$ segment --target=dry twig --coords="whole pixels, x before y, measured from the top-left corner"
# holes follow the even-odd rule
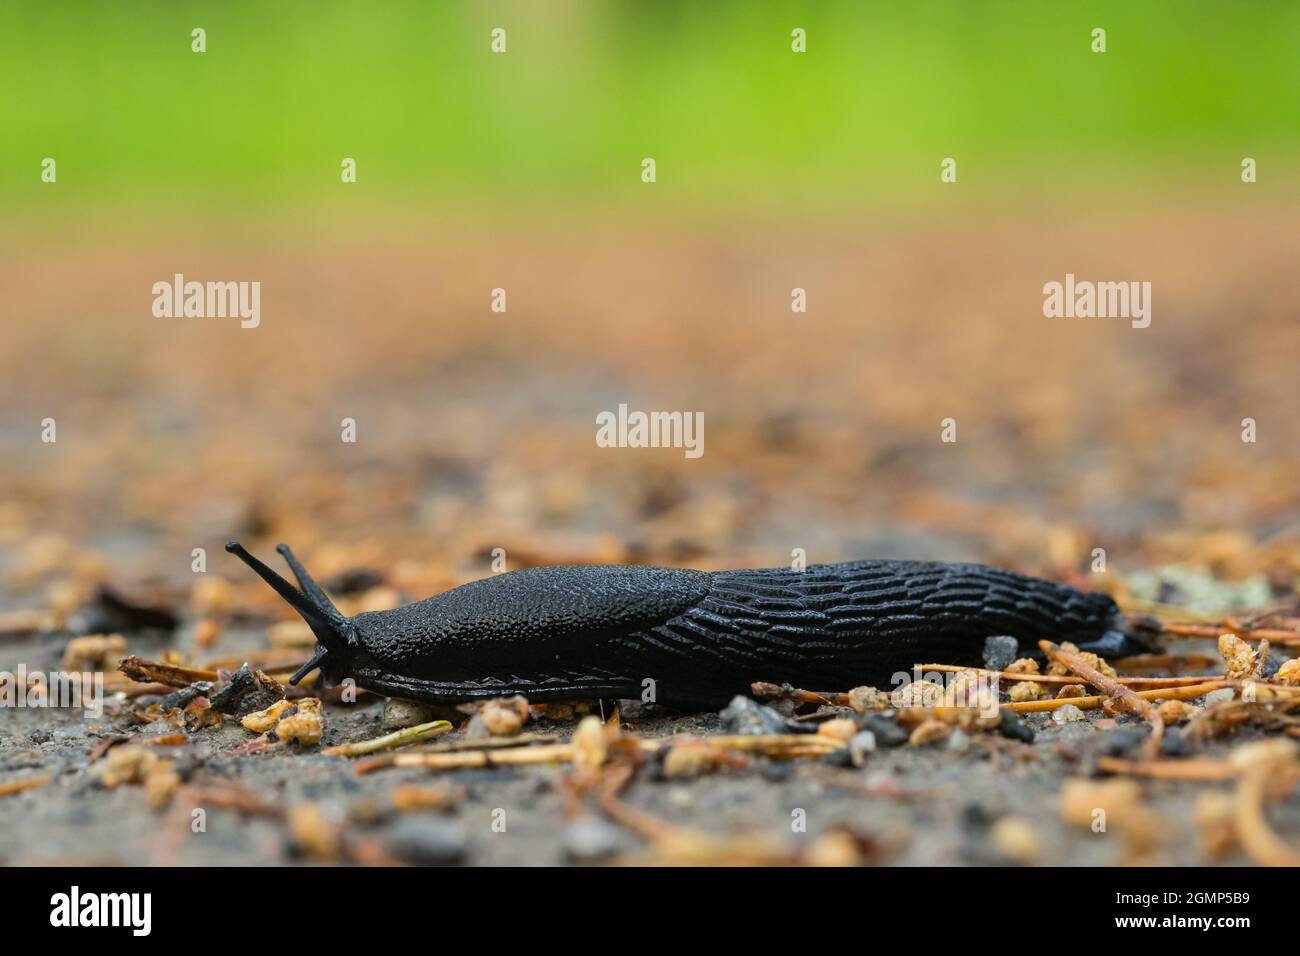
[[[39,788],[48,784],[51,778],[47,775],[39,775],[11,781],[0,785],[0,798]]]
[[[1225,678],[1206,683],[1182,687],[1160,688],[1136,692],[1135,696],[1145,700],[1185,700],[1197,698],[1215,690],[1227,687],[1234,687],[1240,683]],[[1003,706],[1019,713],[1042,712],[1055,710],[1066,705],[1073,705],[1082,710],[1098,709],[1113,697],[1107,696],[1090,696],[1081,698],[1062,698],[1004,704]]]
[[[993,671],[956,665],[925,664],[920,667],[922,672],[930,671],[951,673],[970,672],[989,677],[995,676],[1005,683],[1030,682],[1063,685],[1078,683],[1077,677],[1055,675]],[[1219,679],[1222,675],[1216,674],[1208,675],[1189,675],[1174,677],[1120,677],[1115,679],[1118,684],[1129,687],[1139,687],[1147,689],[1183,686],[1189,686],[1208,681]]]
[[[1158,755],[1161,740],[1164,733],[1164,722],[1157,708],[1115,679],[1102,673],[1076,653],[1062,649],[1048,640],[1039,641],[1039,648],[1053,660],[1061,664],[1116,700],[1122,708],[1141,715],[1152,724],[1152,733],[1144,746],[1148,756],[1153,759]]]
[[[1278,765],[1264,762],[1246,768],[1239,782],[1236,797],[1236,822],[1237,834],[1242,846],[1256,863],[1265,866],[1300,867],[1300,852],[1290,846],[1276,834],[1268,824],[1265,812],[1265,804],[1269,786],[1279,771]],[[1289,769],[1291,777],[1295,775],[1296,769],[1293,764]]]
[[[1177,637],[1216,639],[1227,630],[1243,640],[1250,641],[1266,640],[1279,646],[1300,647],[1300,632],[1275,628],[1251,628],[1243,626],[1229,618],[1217,624],[1204,624],[1193,622],[1166,622],[1161,625],[1164,631]]]
[[[338,745],[323,749],[322,754],[350,757],[360,756],[421,742],[435,738],[451,731],[453,727],[449,721],[438,720],[406,728],[369,740]]]
[[[798,689],[788,685],[780,685],[768,682],[754,682],[751,686],[751,693],[757,700],[791,700],[796,702],[845,707],[850,706],[849,694],[836,692],[818,692]]]
[[[1206,782],[1230,780],[1237,776],[1238,772],[1229,762],[1209,759],[1149,760],[1136,761],[1101,755],[1096,762],[1099,769],[1109,773],[1133,776],[1142,776],[1157,779]]]

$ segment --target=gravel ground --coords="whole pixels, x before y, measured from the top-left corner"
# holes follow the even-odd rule
[[[380,585],[346,600],[418,599],[486,574],[498,546],[513,568],[546,564],[626,562],[717,569],[876,557],[977,560],[1210,615],[1295,606],[1300,570],[1300,428],[1293,369],[1297,348],[1294,208],[1253,206],[1248,213],[1183,204],[1114,212],[1030,211],[921,222],[733,226],[519,223],[316,235],[165,243],[147,234],[0,235],[0,278],[13,321],[0,343],[0,616],[52,614],[51,631],[26,638],[0,628],[0,669],[57,667],[71,618],[100,585],[174,610],[181,623],[168,643],[127,632],[130,653],[152,658],[172,647],[190,664],[270,646],[268,628],[291,613],[220,546],[237,536],[259,554],[287,540],[321,580],[362,568]],[[644,768],[622,794],[628,803],[679,825],[805,844],[842,825],[889,863],[987,863],[1001,860],[992,832],[1002,816],[1024,817],[1043,863],[1202,862],[1193,800],[1232,785],[1144,782],[1144,839],[1065,824],[1060,790],[1116,732],[1038,718],[1032,747],[997,736],[873,753],[859,769],[802,759],[665,782]],[[196,733],[177,760],[198,781],[238,781],[280,808],[313,803],[366,844],[426,859],[552,864],[568,857],[644,859],[645,842],[564,793],[557,767],[456,771],[441,776],[467,788],[445,813],[384,811],[396,784],[437,780],[424,770],[387,770],[364,776],[313,750],[235,754],[253,736],[231,721]],[[205,833],[192,833],[188,808],[151,812],[139,787],[100,788],[87,761],[98,734],[148,734],[125,713],[89,723],[77,714],[17,709],[0,713],[0,783],[48,773],[47,787],[0,798],[6,863],[281,863],[293,861],[283,823],[211,807]],[[183,259],[187,274],[258,276],[268,291],[260,328],[152,319],[143,291]],[[1044,319],[1041,285],[1066,274],[1150,278],[1156,290],[1152,327]],[[678,449],[607,449],[593,443],[593,415],[619,405],[705,412],[706,454],[688,461]],[[374,736],[382,705],[327,706],[325,744]],[[713,730],[718,718],[627,712],[637,734]],[[1297,832],[1295,791],[1268,811],[1280,834]],[[510,285],[509,315],[489,314],[485,289]],[[811,312],[791,321],[792,287],[809,287]],[[58,418],[58,444],[39,441],[44,417]],[[339,441],[343,417],[359,422],[357,444]],[[1173,565],[1190,585],[1151,584]],[[1241,441],[1243,417],[1257,418],[1259,441]],[[939,440],[947,416],[958,419],[957,443]],[[208,570],[196,577],[191,554],[206,548]],[[1107,571],[1094,569],[1094,548],[1107,549]],[[806,810],[806,833],[791,831],[797,809]]]
[[[645,765],[624,793],[627,802],[672,823],[718,833],[743,833],[805,849],[827,831],[847,829],[873,845],[872,861],[889,864],[996,864],[1014,862],[990,840],[990,828],[1005,816],[1029,822],[1039,862],[1102,866],[1136,863],[1189,865],[1208,861],[1193,818],[1193,798],[1208,789],[1230,792],[1230,784],[1148,783],[1145,803],[1153,824],[1147,840],[1132,841],[1113,825],[1101,834],[1063,821],[1060,808],[1062,780],[1090,774],[1089,759],[1123,736],[1140,740],[1146,731],[1100,730],[1087,720],[1059,725],[1046,715],[1030,715],[1037,737],[1031,746],[993,734],[958,735],[933,746],[877,750],[858,768],[833,766],[818,757],[779,762],[758,758],[750,766],[692,779],[667,780]],[[314,803],[349,833],[410,861],[456,860],[485,865],[636,861],[647,859],[645,840],[604,819],[591,801],[571,806],[556,785],[567,771],[557,765],[444,771],[397,767],[357,776],[343,758],[287,747],[248,757],[235,752],[255,736],[229,718],[221,727],[198,731],[185,746],[159,750],[176,758],[195,784],[238,782],[280,807]],[[2,861],[8,864],[275,864],[303,862],[282,822],[212,807],[203,832],[192,832],[192,804],[180,798],[167,811],[151,812],[139,785],[104,789],[88,757],[102,735],[150,736],[160,728],[135,722],[128,710],[93,722],[75,711],[18,709],[7,713],[0,731],[0,780],[48,774],[52,781],[43,788],[0,799],[0,825],[7,835]],[[383,703],[373,698],[355,706],[328,706],[324,746],[378,736]],[[720,731],[718,715],[659,715],[627,703],[626,730],[648,736]],[[465,789],[446,811],[395,812],[388,804],[394,786],[431,783],[444,779]],[[575,721],[542,719],[529,725],[535,732],[569,735]],[[47,640],[15,651],[56,662],[59,642]],[[1275,819],[1279,828],[1300,825],[1300,806],[1286,805]],[[801,815],[807,824],[797,833],[791,823]],[[1245,862],[1231,853],[1216,862]]]

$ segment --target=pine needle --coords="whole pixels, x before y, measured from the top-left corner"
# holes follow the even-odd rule
[[[396,731],[392,733],[368,740],[338,745],[323,749],[322,754],[350,757],[362,756],[380,751],[404,746],[435,738],[451,731],[454,726],[447,720],[437,720]]]

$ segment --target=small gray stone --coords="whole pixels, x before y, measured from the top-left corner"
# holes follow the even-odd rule
[[[1193,749],[1184,736],[1180,727],[1167,727],[1161,742],[1161,754],[1170,757],[1181,757],[1188,756],[1193,753]]]
[[[861,730],[850,739],[847,748],[852,764],[857,767],[863,766],[867,755],[876,750],[876,736],[871,730]]]
[[[1058,725],[1059,729],[1056,744],[1062,749],[1058,752],[1063,755],[1067,752],[1071,752],[1075,755],[1069,759],[1076,760],[1084,759],[1091,751],[1096,739],[1102,732],[1096,729],[1087,719],[1073,722],[1068,722]]]
[[[688,788],[680,786],[676,786],[667,791],[667,798],[669,803],[674,809],[685,810],[694,807],[695,803],[695,798]]]
[[[574,822],[567,827],[564,833],[562,843],[564,854],[568,861],[578,863],[590,863],[603,862],[616,855],[623,849],[622,835],[616,827],[598,818],[586,817]]]
[[[1001,707],[1000,712],[1001,719],[998,728],[1000,734],[1008,738],[1019,740],[1026,743],[1033,743],[1035,736],[1034,730],[1019,713],[1007,707]]]
[[[720,712],[723,733],[745,735],[784,734],[798,732],[809,732],[810,728],[793,724],[774,710],[742,695],[737,695],[727,707]]]
[[[790,779],[794,774],[794,761],[764,760],[760,766],[760,775],[764,780],[775,783],[783,782]],[[844,753],[843,749],[832,753]]]
[[[983,659],[985,668],[990,670],[1003,671],[1019,656],[1019,649],[1017,639],[1011,636],[1002,635],[986,637],[983,647]]]
[[[426,705],[418,702],[398,699],[393,698],[386,701],[381,721],[383,729],[393,731],[403,729],[436,720],[433,710]]]
[[[1083,711],[1073,704],[1067,704],[1053,711],[1052,718],[1057,724],[1063,724],[1085,720],[1086,719]]]
[[[1145,743],[1149,735],[1148,731],[1142,728],[1124,727],[1104,734],[1095,752],[1100,756],[1121,757],[1128,757]]]
[[[898,724],[895,720],[880,714],[868,714],[861,719],[859,723],[861,731],[870,732],[873,736],[877,747],[887,748],[898,747],[906,744],[910,736],[909,732]]]
[[[415,865],[452,865],[462,861],[466,854],[466,839],[463,829],[453,822],[438,818],[423,815],[404,818],[391,829],[388,836],[389,849],[400,858]]]

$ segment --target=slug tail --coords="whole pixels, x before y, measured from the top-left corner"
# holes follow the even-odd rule
[[[314,669],[328,664],[332,670],[342,670],[352,655],[347,634],[347,619],[342,616],[292,555],[285,546],[281,545],[281,552],[304,585],[305,595],[271,568],[251,554],[236,541],[230,541],[225,548],[246,564],[300,614],[312,630],[318,642],[318,649],[311,659],[291,677],[290,682],[295,684]]]

